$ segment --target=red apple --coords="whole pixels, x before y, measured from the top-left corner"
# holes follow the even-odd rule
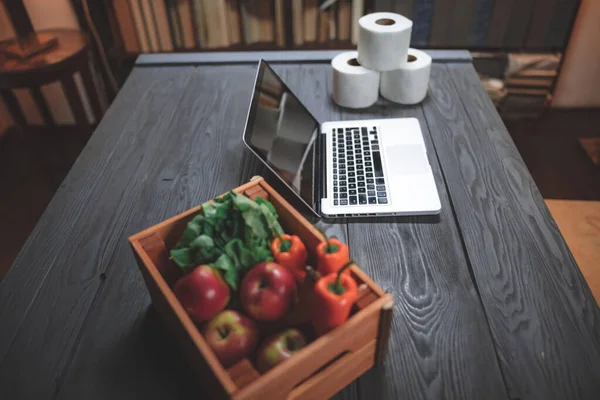
[[[216,315],[225,308],[229,301],[230,297],[230,291],[229,287],[222,277],[219,271],[207,265],[202,265],[197,267],[191,272],[178,280],[174,285],[173,290],[176,296],[193,321],[199,323],[210,319]]]
[[[274,262],[263,262],[256,265],[247,273],[242,282],[241,287],[241,298],[242,306],[250,316],[259,321],[271,321],[279,319],[287,313],[293,306],[296,300],[297,292],[296,282],[294,276],[288,269]]]
[[[307,342],[303,335],[297,329],[288,329],[267,339],[258,351],[257,360],[257,368],[262,373],[266,372],[280,363],[288,359],[294,354],[306,346]]]
[[[233,310],[225,310],[210,320],[203,329],[202,333],[207,342],[221,363],[226,368],[232,366],[239,361],[251,355],[256,348],[258,340],[258,330],[255,324],[252,320]]]

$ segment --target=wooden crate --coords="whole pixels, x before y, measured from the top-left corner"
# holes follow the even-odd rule
[[[171,290],[171,286],[181,275],[178,268],[169,260],[168,250],[176,244],[187,224],[201,210],[198,206],[128,238],[157,312],[174,337],[190,364],[200,376],[203,387],[212,394],[209,398],[252,399],[266,396],[270,399],[317,399],[330,397],[375,365],[382,363],[386,353],[391,323],[393,303],[393,297],[386,293],[357,267],[352,265],[352,275],[359,285],[359,297],[347,323],[325,335],[318,337],[310,333],[310,316],[312,285],[308,280],[299,287],[300,302],[285,320],[272,324],[260,324],[261,337],[284,326],[295,326],[307,333],[310,343],[290,359],[262,375],[258,373],[250,360],[246,359],[228,369],[222,366]],[[314,265],[314,249],[322,239],[322,235],[261,177],[255,177],[252,181],[233,190],[251,198],[262,197],[271,201],[277,211],[282,226],[286,232],[298,235],[304,242],[309,252],[309,264]]]

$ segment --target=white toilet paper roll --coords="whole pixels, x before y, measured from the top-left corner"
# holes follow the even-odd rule
[[[366,68],[378,71],[387,71],[396,69],[400,67],[406,59],[407,53],[410,43],[411,34],[413,22],[402,15],[386,12],[379,12],[366,15],[359,19],[358,56],[359,63]]]
[[[365,68],[360,65],[357,60],[358,53],[355,51],[350,51],[339,54],[333,59],[331,64],[333,68],[333,91],[332,96],[335,103],[341,106],[351,108],[365,108],[370,106],[378,100],[380,73]]]
[[[432,60],[430,56],[422,51],[410,48],[408,54],[406,61],[400,68],[392,71],[383,72],[381,75],[381,93],[384,98],[397,103],[409,105],[421,102],[425,97],[427,92]]]

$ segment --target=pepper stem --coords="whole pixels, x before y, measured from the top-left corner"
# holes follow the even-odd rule
[[[322,234],[325,239],[326,245],[324,249],[325,253],[329,253],[328,254],[337,252],[339,248],[338,247],[337,245],[331,243],[329,238],[327,234],[322,230],[319,228],[317,228],[320,233]]]
[[[280,241],[280,243],[279,248],[280,252],[287,252],[290,250],[291,246],[291,241],[290,241],[283,239],[282,235],[280,234],[277,235],[277,236]]]
[[[336,279],[334,284],[329,285],[329,289],[333,292],[339,295],[344,293],[345,289],[341,282],[341,277],[344,271],[348,268],[353,264],[355,263],[354,260],[349,260],[343,267],[338,270]]]

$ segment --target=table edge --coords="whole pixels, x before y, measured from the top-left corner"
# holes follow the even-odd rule
[[[312,62],[329,62],[338,54],[348,50],[323,50],[305,51],[301,50],[299,51],[253,51],[231,52],[210,52],[188,53],[163,53],[143,54],[138,57],[135,62],[135,66],[164,66],[210,64],[257,63],[261,58],[269,62],[285,63]],[[472,62],[472,57],[470,52],[466,50],[424,50],[432,57],[433,62],[442,63]]]

